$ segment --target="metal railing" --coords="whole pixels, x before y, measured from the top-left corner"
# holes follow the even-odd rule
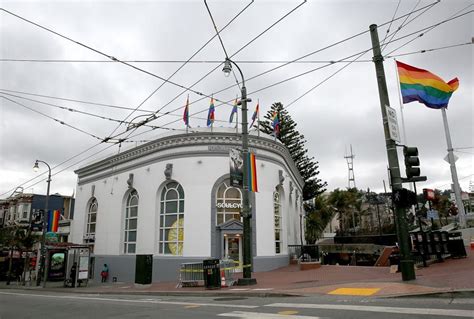
[[[191,263],[182,263],[178,271],[178,281],[177,288],[184,287],[204,286],[204,281],[203,262],[193,262]],[[222,285],[229,287],[235,284],[236,280],[235,274],[241,267],[238,262],[230,259],[225,260],[220,260],[220,272]]]
[[[309,261],[319,260],[319,249],[318,245],[288,245],[288,253],[290,260]]]

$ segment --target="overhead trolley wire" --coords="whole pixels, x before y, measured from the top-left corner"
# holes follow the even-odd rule
[[[254,94],[267,89],[275,86],[289,81],[318,70],[332,65],[332,63],[304,72],[277,82],[256,90],[248,93],[249,95]],[[431,28],[433,26],[431,25],[424,28],[418,30],[406,35],[400,37],[396,39],[392,39],[391,42],[396,42],[411,36],[417,33]],[[361,55],[373,49],[371,46],[370,48],[345,57],[341,60],[345,59],[349,59],[359,55]],[[433,25],[439,25],[453,20],[463,16],[464,14],[460,15],[443,20]],[[191,116],[207,111],[203,109],[192,114]],[[149,132],[150,131],[140,133],[131,136],[132,138]],[[162,125],[166,126],[177,122],[178,120]],[[336,71],[340,72],[341,70]]]
[[[401,0],[399,0],[394,13],[392,17],[392,20],[391,20],[389,25],[386,31],[385,37],[384,38],[381,43],[383,46],[383,44],[385,41],[390,31],[390,29],[391,27],[397,12],[398,12],[399,7],[401,3]]]
[[[392,58],[397,57],[410,55],[417,54],[425,53],[430,52],[451,48],[463,46],[470,45],[474,44],[471,42],[465,42],[467,43],[462,43],[451,45],[440,47],[428,49],[425,49],[411,52],[403,53],[392,55],[388,55],[383,58]]]
[[[419,31],[423,31],[423,32],[417,35],[417,36],[403,44],[388,53],[387,55],[391,55],[394,52],[402,48],[411,43],[417,39],[425,35],[432,30],[445,22],[450,20],[451,19],[455,19],[471,13],[474,11],[472,10],[462,14],[459,14],[464,11],[470,7],[474,5],[474,4],[471,4],[458,11],[449,17],[445,20],[444,20],[439,23],[433,25],[429,28],[421,30]]]
[[[32,93],[21,91],[12,90],[0,88],[0,91],[10,92],[14,93],[27,95],[52,99],[78,103],[98,106],[105,107],[120,109],[129,110],[133,110],[133,108],[108,104],[80,100],[61,97],[57,97],[49,95],[45,95]],[[153,113],[154,111],[142,109],[138,110],[138,111],[142,112]]]
[[[116,119],[97,114],[80,110],[75,109],[70,107],[63,106],[46,102],[20,96],[9,93],[1,92],[1,88],[0,90],[0,94],[8,95],[9,96],[18,98],[45,105],[61,109],[67,111],[81,114],[86,115],[97,118],[110,121],[123,123],[126,124],[130,124],[131,122],[124,121],[119,119]],[[168,114],[168,115],[176,117],[181,117],[181,115],[170,113],[172,114]],[[227,123],[227,121],[221,120],[217,120],[217,119],[214,121],[219,122],[223,122]],[[156,126],[146,125],[144,125],[149,127],[156,128]],[[199,118],[197,119],[203,120],[207,119],[205,118]]]
[[[193,58],[207,46],[216,36],[213,36],[193,54],[174,72],[165,80],[169,80],[176,74]],[[130,113],[126,118],[127,119],[138,109],[150,98],[159,90],[163,87],[166,82],[164,82],[153,91],[140,105],[135,108],[135,110]],[[222,31],[228,27],[231,23],[247,9],[254,1],[253,0],[243,8],[240,12],[229,21],[220,31]],[[150,119],[155,117],[163,108],[163,107],[153,113],[146,121]],[[109,137],[121,126],[119,125],[110,135]],[[126,129],[129,130],[130,126]],[[136,128],[132,126],[132,128]]]
[[[241,51],[246,47],[271,29],[285,18],[287,17],[303,4],[307,1],[305,0],[271,25],[259,34],[252,39],[235,53],[229,58],[231,58]],[[192,88],[203,80],[221,66],[224,63],[222,62],[211,70],[190,86]],[[172,99],[159,109],[160,110],[164,108],[173,102],[178,98],[184,94],[188,90],[184,90]],[[193,104],[201,101],[207,97],[203,97],[189,103],[188,106]],[[168,112],[174,112],[184,107],[183,105]],[[222,103],[216,106],[216,107],[224,104],[228,104],[234,100],[230,100],[225,103],[220,102]],[[155,120],[163,116],[159,116],[149,120],[151,121]],[[215,91],[214,94],[218,94]],[[232,85],[232,87],[234,86],[236,85]]]
[[[3,8],[0,8],[3,11],[19,19],[36,26],[44,30],[54,34],[58,36],[76,44],[92,51],[100,55],[104,56],[113,61],[120,63],[143,73],[147,74],[151,76],[159,79],[165,82],[190,91],[198,95],[203,96],[210,98],[211,96],[207,94],[194,90],[185,86],[172,81],[166,79],[158,75],[151,72],[138,67],[134,65],[123,61],[111,55],[109,55],[99,50],[93,48],[80,42],[59,33],[53,30],[32,21]],[[213,98],[217,101],[221,102],[218,98]]]
[[[441,1],[439,0],[431,5],[412,19],[405,24],[405,23],[414,12],[416,8],[417,8],[421,1],[422,0],[418,0],[418,1],[409,13],[401,23],[392,35],[389,41],[393,39],[398,32],[407,25],[426,12],[432,8],[437,4]],[[381,53],[386,48],[387,44],[382,43],[381,46]]]
[[[3,95],[0,95],[0,97],[13,103],[23,107],[31,111],[41,115],[50,119],[60,124],[68,127],[87,135],[94,138],[98,140],[103,140],[103,139],[93,134],[74,126],[67,123],[61,120],[55,118],[44,113],[29,107],[19,102],[7,97]]]

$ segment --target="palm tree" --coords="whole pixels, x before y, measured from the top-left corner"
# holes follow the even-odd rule
[[[305,203],[306,219],[306,231],[305,236],[306,242],[314,244],[320,237],[328,223],[332,220],[335,210],[329,203],[326,197],[322,195],[317,195],[312,203]]]

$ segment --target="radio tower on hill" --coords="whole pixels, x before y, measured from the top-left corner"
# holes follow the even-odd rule
[[[346,155],[343,157],[346,159],[348,167],[348,188],[356,188],[355,178],[354,174],[353,165],[353,160],[355,156],[352,151],[352,145],[350,145],[350,155],[347,155],[347,148],[346,151]]]

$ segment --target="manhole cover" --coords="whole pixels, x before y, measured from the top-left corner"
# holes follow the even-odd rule
[[[249,298],[239,297],[223,297],[219,298],[215,298],[214,301],[230,301],[245,300]]]

